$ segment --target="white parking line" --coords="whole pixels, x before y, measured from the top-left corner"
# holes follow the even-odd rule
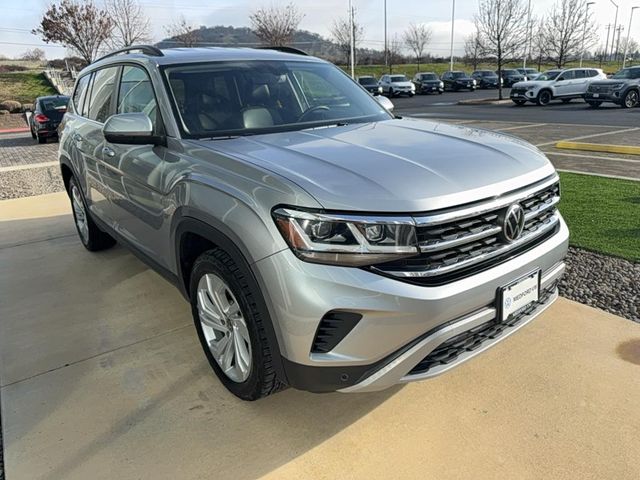
[[[59,165],[59,161],[52,161],[50,162],[44,162],[32,164],[4,167],[0,167],[0,173],[7,172],[32,169],[37,168],[42,168],[55,166]]]
[[[497,131],[507,131],[521,129],[528,128],[532,128],[544,126],[549,125],[546,123],[539,123],[535,124],[527,124],[508,127],[504,128],[499,128],[495,130]]]
[[[615,157],[607,157],[596,155],[587,155],[567,153],[557,152],[549,152],[545,151],[544,153],[547,155],[562,156],[580,158],[603,160],[623,162],[636,163],[640,163],[640,159],[631,159]]]
[[[581,140],[603,136],[636,131],[640,130],[640,128],[636,127],[632,128],[628,128],[620,130],[616,130],[612,131],[599,133],[570,138],[566,138],[560,139],[563,141],[574,141]],[[547,142],[535,145],[538,147],[552,145],[557,144],[559,140],[554,140],[556,141]]]

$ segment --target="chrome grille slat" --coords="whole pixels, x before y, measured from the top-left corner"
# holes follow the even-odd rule
[[[372,268],[385,274],[403,278],[421,280],[426,282],[441,276],[450,277],[460,270],[466,271],[478,264],[488,264],[497,257],[503,259],[511,251],[542,240],[544,235],[556,228],[560,220],[557,206],[560,200],[560,188],[556,176],[555,181],[545,180],[523,190],[487,201],[475,203],[476,215],[468,215],[470,207],[422,217],[432,219],[427,223],[418,223],[417,230],[420,255],[380,265]],[[502,223],[506,210],[515,203],[519,204],[524,212],[524,230],[518,239],[509,243],[504,236]],[[485,210],[487,205],[493,205],[493,210]],[[442,223],[443,215],[450,220]]]

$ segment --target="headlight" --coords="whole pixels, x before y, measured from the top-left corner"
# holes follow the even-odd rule
[[[615,90],[619,90],[623,88],[624,87],[624,83],[620,83],[612,85],[612,89]]]
[[[444,83],[441,81],[439,84],[440,89],[441,88],[444,88]]]
[[[473,81],[473,85],[476,85],[477,83],[475,79]]]
[[[389,261],[418,254],[415,226],[412,217],[363,216],[319,213],[295,210],[287,207],[276,209],[273,214],[277,226],[289,246],[298,257],[309,262],[359,267]]]
[[[381,94],[382,92],[383,94],[383,89],[380,85],[377,90],[379,91],[377,92]]]

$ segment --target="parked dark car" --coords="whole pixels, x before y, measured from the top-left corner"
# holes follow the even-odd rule
[[[359,84],[363,87],[370,93],[374,95],[378,95],[382,94],[382,88],[379,84],[375,77],[371,76],[360,76],[357,80]]]
[[[457,91],[463,89],[467,89],[473,91],[477,88],[476,81],[468,75],[463,71],[448,71],[443,74],[441,78],[443,82],[444,90],[450,90]]]
[[[38,97],[34,103],[31,114],[27,118],[32,137],[40,143],[45,143],[48,138],[58,138],[58,133],[57,128],[67,110],[67,105],[70,97],[61,95],[53,96]]]
[[[422,73],[417,73],[414,77],[412,81],[414,84],[416,89],[416,93],[421,94],[431,93],[435,93],[442,94],[444,90],[444,84],[436,74],[432,72],[424,72]]]
[[[490,88],[498,88],[500,81],[499,77],[495,72],[488,70],[479,70],[472,73],[471,77],[476,80],[477,86],[479,88],[485,89]]]
[[[624,108],[632,108],[640,105],[640,66],[625,68],[619,71],[607,80],[594,81],[589,86],[585,95],[585,100],[590,106],[595,108],[600,106],[604,102],[610,102],[621,106]]]
[[[503,86],[509,88],[518,82],[522,82],[527,80],[525,76],[518,71],[514,69],[503,69],[501,76],[498,71],[494,72],[501,77],[503,82]]]

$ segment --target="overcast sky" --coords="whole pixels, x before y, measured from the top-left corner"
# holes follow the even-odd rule
[[[194,24],[210,26],[219,25],[248,26],[248,15],[254,9],[263,5],[286,5],[288,0],[139,0],[152,22],[154,41],[161,40],[164,32],[162,27],[181,15]],[[35,46],[43,47],[49,59],[64,56],[65,48],[44,44],[29,31],[36,26],[50,0],[0,0],[0,9],[3,19],[0,28],[0,54],[13,57]],[[448,55],[452,0],[387,0],[389,36],[402,33],[411,22],[428,24],[433,30],[434,34],[428,49],[432,54]],[[348,15],[348,0],[292,0],[305,15],[300,27],[328,37],[331,24],[336,17]],[[353,0],[360,21],[365,26],[365,47],[382,49],[384,37],[383,0]],[[456,0],[455,47],[457,53],[462,53],[464,39],[473,29],[472,19],[477,10],[478,0]],[[615,9],[609,0],[596,0],[596,5],[591,7],[604,43],[606,24],[614,22]],[[633,4],[640,5],[640,0],[619,0],[620,12],[618,21],[627,29],[630,9]],[[550,10],[555,0],[536,0],[531,2],[534,15],[543,16]],[[640,38],[640,11],[636,11],[631,37]]]

